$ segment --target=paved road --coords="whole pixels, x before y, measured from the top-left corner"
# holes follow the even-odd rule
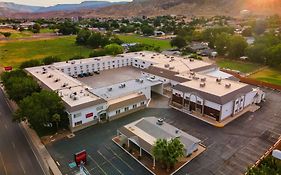
[[[35,156],[30,147],[28,142],[23,134],[21,129],[18,124],[11,121],[11,112],[4,98],[4,94],[0,88],[0,175],[42,175],[44,174]]]

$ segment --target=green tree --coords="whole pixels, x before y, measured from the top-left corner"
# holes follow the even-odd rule
[[[90,37],[89,37],[87,41],[87,45],[88,45],[94,48],[98,48],[103,47],[110,43],[109,38],[110,37],[100,34],[102,33],[97,33],[93,32]]]
[[[43,58],[42,61],[44,65],[48,65],[56,62],[60,62],[62,60],[58,57],[54,56],[50,56]]]
[[[76,43],[80,45],[86,45],[87,41],[91,35],[91,32],[88,30],[80,30],[76,38]]]
[[[34,24],[31,30],[33,33],[40,33],[41,26],[39,26],[41,25],[37,23],[35,24]]]
[[[227,47],[230,41],[230,37],[231,38],[229,34],[223,32],[223,33],[217,35],[214,45],[215,48],[219,55],[225,55],[227,51]]]
[[[281,160],[279,160],[271,156],[267,156],[269,157],[264,158],[258,166],[248,170],[246,174],[249,175],[280,175],[281,173]]]
[[[142,33],[147,36],[155,35],[154,34],[154,28],[151,26],[147,25],[143,25],[141,28]]]
[[[52,117],[52,122],[55,122],[56,124],[56,128],[58,132],[59,127],[59,123],[61,120],[61,119],[60,115],[56,113],[56,115],[55,113]]]
[[[251,37],[253,32],[253,31],[252,27],[249,27],[245,28],[242,32],[242,36],[247,37]]]
[[[186,46],[187,44],[185,40],[181,37],[178,36],[174,38],[171,40],[171,45],[172,47],[176,47],[180,49]]]
[[[34,60],[29,60],[22,63],[21,62],[20,68],[22,69],[30,67],[40,66],[41,64],[42,63],[38,60],[32,59]]]
[[[104,48],[107,54],[112,55],[122,54],[124,51],[123,47],[117,44],[110,44],[108,45],[104,47],[106,48]]]
[[[240,36],[235,36],[237,35],[233,36],[230,39],[228,47],[227,46],[229,55],[231,58],[238,58],[245,55],[245,51],[248,45],[244,38]]]
[[[58,32],[64,35],[68,35],[77,34],[79,30],[78,26],[76,26],[78,25],[69,21],[65,21],[64,23],[58,24],[57,28],[60,30]]]
[[[54,92],[52,92],[43,90],[40,92],[36,92],[32,94],[32,95],[25,98],[19,103],[19,109],[15,112],[14,117],[14,121],[19,121],[28,120],[32,128],[33,128],[37,131],[39,131],[46,127],[45,126],[45,125],[52,122],[52,117],[54,114],[58,114],[62,117],[66,116],[64,110],[64,106],[62,102],[60,97]],[[65,121],[62,118],[61,119],[61,121]]]
[[[152,149],[152,153],[156,160],[163,164],[169,169],[169,168],[174,166],[179,160],[179,158],[183,157],[185,153],[184,152],[184,146],[178,138],[175,138],[168,141],[165,139],[158,139],[154,145]]]
[[[7,38],[11,36],[11,33],[9,32],[0,32],[0,34],[5,35],[3,36]]]
[[[18,103],[23,99],[28,96],[35,92],[39,92],[40,90],[40,88],[38,84],[30,77],[11,77],[6,83],[5,89],[11,100],[13,100]]]
[[[274,46],[273,46],[267,49],[266,51],[267,55],[266,58],[267,64],[268,64],[273,67],[275,67],[279,69],[281,68],[281,44],[279,44]]]

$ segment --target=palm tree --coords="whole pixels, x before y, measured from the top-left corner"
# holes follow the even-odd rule
[[[60,115],[56,113],[56,115],[55,113],[52,117],[52,121],[56,123],[56,126],[58,132],[58,125],[61,119]]]
[[[184,146],[178,138],[175,138],[168,141],[165,139],[159,139],[156,141],[154,147],[153,145],[152,153],[156,160],[162,163],[167,167],[167,171],[176,164],[179,160],[179,158],[184,156]]]

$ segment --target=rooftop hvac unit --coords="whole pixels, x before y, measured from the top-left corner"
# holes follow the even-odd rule
[[[137,82],[139,82],[141,80],[138,78],[134,80]]]
[[[194,76],[193,79],[195,80],[199,80],[199,77]]]
[[[112,92],[112,88],[111,88],[106,89],[110,92],[111,90]]]
[[[83,93],[83,90],[80,90],[80,93]]]
[[[71,64],[75,64],[75,61],[72,61]]]
[[[143,83],[145,81],[142,79],[140,79],[140,83]]]
[[[190,72],[191,75],[195,75],[195,72]]]
[[[205,87],[207,85],[204,83],[200,83],[200,87]]]
[[[42,74],[46,74],[48,72],[44,71],[43,70]]]
[[[156,58],[152,56],[151,59],[152,59]]]
[[[218,82],[221,82],[222,79],[221,78],[217,78],[216,81],[216,82],[220,83]]]
[[[171,66],[169,64],[165,64],[164,66],[165,68],[169,68]]]
[[[58,77],[57,80],[56,78],[54,82],[59,82],[60,80]]]
[[[175,66],[173,66],[168,69],[171,70],[175,69]]]
[[[74,102],[76,100],[78,100],[78,98],[79,97],[75,96],[73,98]]]
[[[194,62],[194,58],[193,60],[191,57],[190,62]]]
[[[125,88],[127,86],[123,83],[119,85],[119,88]]]
[[[164,119],[163,118],[159,118],[156,123],[158,125],[163,125],[164,123]]]
[[[51,74],[46,78],[50,78],[54,76]]]
[[[206,82],[206,77],[202,78],[201,77],[201,82]]]
[[[229,84],[225,84],[226,89],[227,88],[230,88],[231,87],[231,83],[227,83]]]

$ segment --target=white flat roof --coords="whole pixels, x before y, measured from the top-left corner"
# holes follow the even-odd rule
[[[163,82],[157,79],[152,81],[148,80],[148,77],[141,77],[139,78],[140,82],[135,79],[119,83],[104,87],[95,89],[91,89],[90,91],[94,94],[106,100],[110,100],[116,98],[122,97],[122,96],[130,94],[138,91],[147,87],[149,87],[160,84]],[[121,84],[125,84],[125,87],[120,88]],[[142,84],[141,82],[142,80]]]
[[[225,79],[221,79],[221,82],[219,83],[217,82],[217,78],[211,76],[195,73],[195,76],[191,75],[192,74],[177,75],[177,76],[190,78],[191,81],[188,81],[180,84],[180,85],[194,89],[195,89],[202,92],[206,92],[206,93],[215,95],[220,97],[230,93],[238,90],[247,86],[249,85],[247,84],[236,81]],[[205,86],[203,87],[200,86],[201,82],[202,83],[205,83]],[[228,89],[225,85],[230,84],[230,86]],[[203,82],[201,80],[201,79],[205,79],[205,81]],[[197,77],[197,79],[195,78],[192,77]]]

